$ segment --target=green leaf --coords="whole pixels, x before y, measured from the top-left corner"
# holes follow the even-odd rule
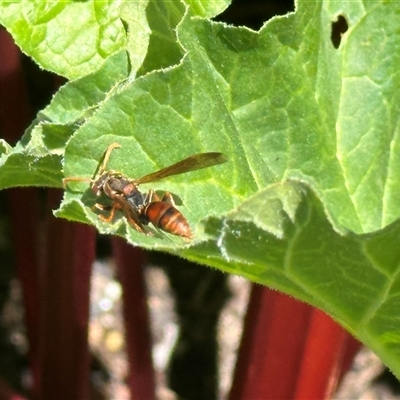
[[[156,10],[149,24],[149,47],[136,79],[129,68],[134,46],[115,55],[97,74],[66,86],[43,113],[43,119],[28,132],[17,148],[11,150],[2,142],[2,159],[7,160],[0,168],[10,184],[12,157],[36,157],[48,160],[54,155],[62,157],[65,142],[64,172],[66,177],[74,177],[68,183],[59,216],[95,225],[102,232],[120,235],[133,244],[166,251],[237,274],[286,292],[325,310],[378,353],[400,377],[400,324],[397,317],[400,223],[400,158],[398,117],[400,113],[397,39],[400,23],[396,4],[391,2],[331,1],[314,2],[299,1],[296,13],[272,19],[258,32],[214,22],[197,16],[213,12],[202,3],[193,3],[188,11],[178,4],[149,3],[147,10]],[[107,147],[115,141],[122,146],[112,152],[107,168],[136,179],[194,154],[209,151],[223,152],[229,159],[226,163],[139,186],[144,193],[151,189],[173,193],[182,212],[194,231],[194,239],[188,243],[181,238],[149,228],[155,236],[147,236],[134,230],[120,211],[111,222],[104,222],[93,207],[95,203],[110,204],[106,196],[96,197],[90,189],[90,182]],[[333,44],[331,28],[340,13],[350,26],[337,49]],[[86,84],[86,79],[99,80],[98,90]],[[169,12],[165,21],[161,19],[163,7]],[[53,161],[53,171],[60,173],[60,165]]]
[[[156,72],[131,82],[99,107],[95,116],[76,132],[66,149],[66,176],[91,177],[106,147],[114,140],[123,146],[112,154],[109,167],[134,178],[156,170],[194,153],[209,151],[223,151],[229,159],[228,163],[143,186],[143,192],[149,188],[169,190],[182,199],[181,210],[195,231],[195,239],[189,245],[171,235],[147,237],[132,230],[121,216],[113,224],[102,222],[90,207],[87,183],[70,182],[60,214],[68,214],[67,210],[82,208],[80,219],[94,223],[102,232],[113,231],[124,236],[133,244],[170,251],[248,278],[291,294],[327,311],[380,354],[395,372],[400,373],[399,343],[396,300],[399,228],[399,183],[395,173],[399,159],[397,127],[398,102],[394,102],[398,77],[394,72],[398,64],[394,32],[400,25],[400,20],[387,3],[366,10],[343,1],[333,10],[322,4],[300,3],[296,14],[270,21],[259,33],[187,16],[178,27],[178,40],[188,52],[181,64],[169,70]],[[351,25],[337,50],[331,42],[331,23],[335,21],[340,9]],[[383,26],[383,17],[388,27],[385,38],[376,39],[373,26]]]
[[[0,21],[10,32],[22,50],[31,56],[42,67],[71,79],[83,76],[94,71],[111,55],[123,48],[126,40],[125,29],[119,14],[120,9],[118,2],[74,1],[66,1],[58,2],[42,0],[28,1],[23,0],[19,2],[1,2],[0,7]]]
[[[146,10],[150,32],[148,51],[142,66],[138,71],[138,75],[143,75],[150,71],[171,66],[178,63],[184,54],[183,49],[177,41],[175,29],[185,13],[185,9],[184,4],[180,2],[162,1],[150,1]]]
[[[25,153],[16,153],[4,159],[0,159],[0,166],[4,171],[0,176],[0,186],[6,187],[25,186],[36,186],[59,187],[62,178],[61,167],[61,157],[56,155],[48,155],[40,157],[36,157]],[[3,163],[6,168],[3,168]]]
[[[51,102],[46,108],[39,113],[38,120],[46,122],[47,121],[54,123],[68,125],[82,123],[94,113],[100,103],[104,101],[107,97],[112,95],[113,91],[118,89],[118,85],[127,79],[129,72],[127,55],[123,50],[108,59],[106,63],[96,72],[75,81],[66,84],[56,93]]]
[[[104,1],[78,1],[68,0],[57,2],[50,0],[24,0],[17,2],[0,2],[0,23],[6,27],[22,50],[44,68],[71,79],[76,79],[96,71],[108,57],[124,49],[129,53],[131,72],[134,76],[149,52],[145,65],[141,70],[142,74],[156,67],[165,67],[178,62],[182,55],[180,47],[176,42],[174,29],[185,13],[184,4],[178,1],[172,2],[167,0],[122,2],[114,0]],[[211,17],[219,13],[229,4],[229,0],[200,0],[187,3],[195,14]]]
[[[192,248],[185,250],[180,254],[201,262],[207,257],[208,263],[229,272],[242,275],[252,280],[285,292],[310,303],[328,312],[361,340],[375,350],[393,370],[397,375],[400,371],[399,324],[397,316],[399,281],[398,277],[400,253],[398,242],[400,238],[400,225],[399,221],[374,234],[359,235],[349,232],[345,235],[335,231],[327,220],[323,206],[319,199],[302,184],[291,182],[276,184],[256,194],[223,219],[211,218],[204,227],[210,237],[208,241],[197,244]]]
[[[230,3],[230,1],[224,0],[216,0],[212,1],[208,0],[184,0],[185,4],[190,6],[190,10],[192,14],[198,16],[206,18],[211,18],[223,12]]]
[[[0,155],[7,154],[11,152],[12,151],[12,147],[3,139],[0,139]]]
[[[100,103],[118,89],[118,85],[128,77],[128,65],[126,53],[120,52],[107,60],[101,69],[95,73],[65,85],[61,88],[47,107],[39,113],[37,118],[27,130],[17,146],[13,148],[3,141],[0,156],[0,189],[18,186],[39,186],[62,187],[62,158],[66,144],[75,131],[91,117]]]

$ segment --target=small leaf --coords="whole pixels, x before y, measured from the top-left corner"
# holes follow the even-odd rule
[[[57,2],[45,0],[36,0],[34,1],[8,2],[0,3],[0,21],[11,33],[19,46],[34,59],[42,67],[71,79],[80,77],[90,73],[99,68],[106,58],[122,49],[125,44],[126,38],[125,28],[120,18],[118,2],[74,1],[67,1]]]
[[[21,140],[14,149],[3,142],[4,151],[0,159],[0,188],[31,185],[40,186],[61,187],[63,177],[61,159],[67,142],[79,127],[90,119],[101,101],[105,100],[128,76],[128,70],[127,57],[124,51],[110,58],[98,72],[67,84],[61,88],[47,107],[39,113],[38,117],[27,130]]]

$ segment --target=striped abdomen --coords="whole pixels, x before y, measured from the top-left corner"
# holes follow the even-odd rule
[[[172,205],[168,202],[164,201],[156,201],[148,204],[144,207],[142,214],[145,218],[155,226],[169,233],[190,239],[193,236],[189,225],[185,217]]]

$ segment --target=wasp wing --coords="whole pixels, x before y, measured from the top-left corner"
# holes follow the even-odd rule
[[[189,157],[169,166],[150,174],[144,176],[134,181],[136,184],[147,183],[159,180],[170,176],[184,173],[189,172],[224,163],[227,159],[224,154],[217,152],[209,152],[207,153],[200,153]]]
[[[123,195],[117,195],[113,197],[114,205],[112,206],[118,208],[122,211],[128,222],[133,228],[139,232],[147,234],[144,228],[139,216],[139,212],[136,207],[135,207],[130,203],[127,200]]]

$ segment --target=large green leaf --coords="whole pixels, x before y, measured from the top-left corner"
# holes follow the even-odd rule
[[[44,149],[62,156],[65,142],[64,173],[67,177],[91,178],[106,148],[116,141],[122,146],[112,152],[108,167],[135,179],[198,152],[221,151],[228,157],[227,163],[140,186],[144,192],[151,188],[171,191],[180,201],[179,208],[192,226],[195,238],[189,244],[177,237],[154,230],[154,236],[145,236],[131,228],[121,213],[111,222],[102,221],[92,207],[97,200],[86,182],[70,181],[58,216],[93,224],[102,232],[118,234],[133,244],[167,251],[240,275],[293,295],[327,311],[379,354],[400,377],[400,323],[397,317],[399,254],[400,179],[398,174],[400,159],[398,117],[400,113],[397,33],[400,28],[400,15],[395,2],[329,1],[313,2],[299,1],[297,12],[270,21],[258,32],[209,21],[176,4],[164,25],[156,19],[162,15],[160,11],[150,25],[152,34],[170,31],[164,38],[170,57],[156,37],[151,37],[146,58],[139,69],[140,78],[134,79],[129,67],[133,52],[116,54],[96,75],[102,89],[85,90],[93,75],[67,85],[43,113],[45,123],[35,124],[19,147]],[[332,42],[332,25],[340,13],[350,26],[337,49]],[[13,151],[2,142],[3,158]],[[5,162],[0,171],[6,175],[9,167]],[[118,73],[110,74],[110,62]],[[39,129],[46,128],[44,139]],[[171,29],[177,25],[177,37]]]
[[[132,74],[136,73],[146,57],[150,65],[145,67],[147,72],[154,62],[158,66],[168,66],[170,62],[175,62],[177,57],[181,55],[176,44],[174,29],[185,12],[185,5],[179,1],[160,0],[154,1],[147,0],[126,2],[117,0],[101,1],[92,0],[84,1],[21,0],[17,2],[11,1],[0,2],[0,23],[6,27],[13,36],[17,44],[40,65],[44,68],[71,79],[75,79],[96,71],[108,57],[124,49],[129,53]],[[229,4],[228,0],[199,0],[187,2],[193,13],[205,17],[215,16]],[[150,40],[156,41],[157,45],[149,44]],[[152,55],[146,55],[150,48]],[[156,48],[160,52],[155,54]]]

